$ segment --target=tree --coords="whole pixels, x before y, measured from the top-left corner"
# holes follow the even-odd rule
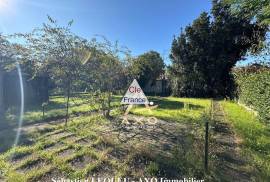
[[[12,44],[8,41],[7,37],[1,34],[0,35],[0,121],[3,121],[4,119],[4,110],[6,106],[3,104],[5,104],[3,99],[4,95],[3,81],[4,73],[5,72],[10,69],[14,69],[14,65],[20,62],[17,55],[21,52],[23,52],[21,47],[20,46],[16,44]]]
[[[182,32],[179,38],[173,40],[170,58],[173,60],[173,63],[169,70],[172,89],[174,95],[197,96],[204,96],[206,88],[206,76],[207,69],[204,65],[208,60],[209,48],[204,45],[209,45],[210,37],[210,22],[209,17],[206,13],[202,13],[200,17],[194,21],[193,25],[186,28],[186,32]]]
[[[265,25],[270,25],[270,0],[225,0],[225,3],[229,5],[230,5],[232,14],[241,17],[245,17],[249,19],[251,18],[251,17],[256,19],[260,24]]]
[[[235,16],[242,17],[248,17],[246,18],[253,20],[251,21],[256,21],[262,26],[268,26],[269,28],[270,22],[270,0],[224,0],[225,4],[229,5],[231,10],[231,14]],[[259,52],[252,52],[247,55],[254,58],[252,59],[259,63],[266,64],[270,64],[269,58],[270,50],[269,33],[267,36],[266,41],[262,42],[259,46],[261,46],[263,50]]]
[[[116,93],[126,87],[128,80],[127,70],[125,66],[127,58],[129,58],[129,51],[125,48],[119,47],[117,41],[114,45],[104,37],[102,42],[92,41],[89,46],[89,52],[91,53],[87,60],[84,64],[84,79],[83,79],[91,92],[94,93],[93,98],[95,99],[95,103],[99,103],[101,109],[104,116],[108,118],[110,115],[112,96],[113,93]],[[122,55],[123,59],[120,59],[120,53],[125,55]]]
[[[34,29],[31,33],[27,34],[19,34],[25,38],[26,38],[27,48],[29,50],[29,54],[24,58],[26,59],[35,61],[34,65],[36,74],[44,74],[49,76],[57,85],[60,88],[64,91],[66,98],[66,125],[68,120],[69,114],[69,103],[73,85],[80,75],[80,73],[85,54],[85,45],[87,41],[75,35],[70,31],[70,27],[73,21],[69,22],[68,26],[62,27],[58,25],[55,20],[48,16],[49,23],[44,23],[42,28]]]
[[[4,107],[5,107],[3,99],[4,95],[3,94],[3,86],[2,88],[3,82],[3,67],[4,67],[3,63],[5,59],[6,55],[6,50],[8,46],[8,43],[4,37],[0,34],[0,120],[1,122],[4,118]]]
[[[132,71],[132,75],[136,78],[138,79],[138,81],[142,87],[143,87],[150,82],[151,85],[160,75],[164,73],[164,69],[165,67],[164,62],[159,53],[154,51],[150,51],[148,52],[143,54],[139,56],[135,59],[133,61],[130,70]]]
[[[233,78],[230,72],[232,68],[238,60],[240,60],[251,47],[254,47],[253,51],[257,50],[255,45],[258,45],[260,41],[264,39],[267,28],[258,25],[256,22],[253,22],[249,19],[231,16],[230,11],[230,7],[218,1],[213,1],[212,14],[212,21],[210,21],[210,16],[204,12],[190,25],[185,28],[185,31],[181,32],[180,36],[173,40],[170,57],[172,61],[172,64],[169,69],[173,94],[180,96],[206,97],[231,96],[234,85]]]

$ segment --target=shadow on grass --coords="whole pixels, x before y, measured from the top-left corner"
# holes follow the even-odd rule
[[[0,153],[6,152],[8,150],[12,147],[13,147],[16,137],[17,133],[17,126],[12,126],[7,122],[4,121],[6,120],[2,120],[0,123],[0,136],[1,140],[0,145]],[[26,135],[28,134],[23,133],[21,133],[19,140],[18,145],[31,145],[33,142],[32,138]]]
[[[188,109],[197,110],[205,108],[202,106],[189,103],[185,103],[180,101],[175,101],[169,100],[165,98],[161,99],[149,97],[151,98],[149,100],[154,102],[154,105],[158,105],[160,106],[158,108],[162,109],[171,110],[183,109],[184,107],[188,107]]]

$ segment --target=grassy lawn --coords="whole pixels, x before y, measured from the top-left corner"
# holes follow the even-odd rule
[[[195,122],[196,123],[202,123],[202,116],[209,115],[209,112],[211,104],[211,100],[210,99],[206,99],[184,98],[180,98],[172,97],[160,98],[150,97],[150,99],[149,100],[154,102],[154,105],[158,105],[159,106],[155,109],[151,110],[152,109],[148,109],[143,106],[138,106],[134,108],[131,112],[138,115],[149,116],[155,116],[155,117],[169,121],[189,123]]]
[[[95,117],[88,116],[88,117],[73,118],[67,129],[60,125],[60,126],[46,128],[43,132],[34,132],[31,137],[36,138],[35,144],[28,146],[21,146],[13,148],[0,157],[0,170],[2,168],[9,181],[19,182],[24,181],[34,181],[43,176],[43,180],[47,180],[46,175],[50,175],[50,173],[56,173],[55,176],[67,176],[71,178],[75,178],[84,176],[90,171],[96,169],[108,160],[104,156],[106,151],[103,153],[90,147],[90,145],[97,145],[101,140],[94,131],[85,131],[93,127],[93,128],[97,129],[106,122],[104,118],[95,116]],[[71,164],[82,158],[89,160],[82,170],[72,167]]]
[[[120,177],[130,177],[134,179],[141,177],[153,177],[180,178],[184,176],[213,181],[217,181],[225,177],[219,177],[219,173],[213,174],[214,170],[208,174],[204,173],[203,161],[204,141],[204,120],[208,119],[211,106],[211,99],[180,98],[170,97],[165,98],[155,97],[148,97],[158,107],[151,110],[141,106],[134,107],[130,116],[145,120],[153,116],[158,118],[158,124],[141,126],[136,124],[126,125],[121,124],[123,113],[119,110],[114,110],[112,118],[108,119],[96,114],[75,115],[71,117],[67,127],[60,123],[56,125],[50,125],[28,133],[27,137],[32,139],[32,143],[15,147],[0,155],[0,181],[6,179],[13,182],[34,181],[45,181],[62,177],[71,179],[88,178],[93,176]],[[241,151],[252,158],[247,162],[259,169],[260,180],[269,178],[269,150],[269,128],[258,120],[254,115],[235,103],[223,101],[221,103],[225,111],[227,120],[231,122],[235,131],[244,141]],[[47,114],[64,110],[64,97],[54,97],[50,100],[54,103],[49,104]],[[84,100],[77,100],[75,105],[71,107],[73,111],[86,112],[95,109],[85,104]],[[34,111],[40,114],[35,115],[29,110],[25,117],[29,117],[32,122],[37,121],[42,113],[41,109]],[[210,156],[210,171],[217,160]],[[120,97],[115,96],[114,101],[115,105],[119,104]],[[227,179],[233,179],[234,176],[227,176]]]
[[[43,121],[47,121],[55,119],[59,119],[65,117],[66,113],[66,99],[62,96],[50,96],[50,101],[46,107],[45,105],[45,114],[43,118],[43,116],[42,105],[27,106],[24,115],[24,123],[27,124]],[[86,113],[88,112],[97,110],[99,106],[89,101],[91,96],[88,94],[80,94],[79,97],[71,97],[70,100],[70,107],[69,112],[71,116]],[[9,123],[15,124],[18,120],[18,113],[15,108],[14,110],[13,110],[7,114],[7,119]],[[112,102],[112,106],[116,106],[120,105],[119,100],[120,102],[121,97],[119,96],[113,96]]]
[[[224,109],[227,116],[228,121],[231,122],[236,132],[243,140],[243,152],[251,158],[250,162],[259,172],[260,177],[264,179],[270,179],[270,131],[269,127],[261,121],[252,113],[248,111],[244,108],[233,102],[223,101],[222,104]]]
[[[158,140],[164,138],[162,141],[167,140],[165,133],[158,134],[158,139],[151,137],[157,134],[155,127],[152,131],[139,129],[136,133],[141,130],[140,137],[134,137],[136,132],[131,131],[127,132],[119,129],[114,130],[114,123],[100,116],[83,116],[78,118],[74,117],[65,130],[63,126],[59,126],[52,128],[48,128],[45,130],[32,133],[32,137],[36,139],[34,144],[29,146],[20,146],[12,149],[0,156],[0,167],[3,171],[6,180],[17,182],[30,181],[36,181],[38,180],[45,181],[52,178],[63,177],[72,179],[83,178],[87,178],[93,176],[98,176],[102,177],[107,176],[125,177],[128,176],[137,179],[142,176],[163,176],[170,177],[184,175],[195,175],[202,178],[202,159],[198,153],[201,149],[194,143],[191,135],[182,131],[178,130],[177,126],[173,126],[165,130],[178,134],[182,136],[174,136],[182,139],[186,137],[187,139],[183,146],[177,146],[177,139],[171,139],[170,144],[166,144],[166,149],[164,152],[164,144]],[[125,138],[128,134],[132,134],[131,138]],[[146,135],[147,133],[151,136]],[[124,139],[119,138],[124,137]]]
[[[54,121],[65,118],[66,112],[66,104],[64,96],[51,96],[48,104],[45,109],[45,116],[43,117],[42,105],[38,105],[26,106],[25,110],[23,122],[23,126],[30,125],[38,123],[45,123],[50,121]],[[0,136],[1,140],[0,147],[0,152],[7,150],[12,145],[16,135],[14,128],[16,128],[18,124],[18,108],[13,108],[7,114],[7,120],[5,123],[0,121],[0,130],[1,128]],[[77,97],[71,97],[70,102],[70,107],[69,112],[71,118],[80,115],[89,113],[98,109],[98,104],[89,101],[91,96],[88,94],[82,94]],[[119,106],[121,97],[119,96],[113,96],[111,106]],[[24,143],[31,143],[32,141],[25,137],[22,137],[21,142]]]
[[[85,115],[78,117],[72,117],[66,128],[61,124],[44,128],[40,130],[30,133],[28,137],[34,139],[33,143],[29,145],[18,146],[9,150],[0,156],[0,168],[4,174],[4,178],[10,181],[34,181],[38,180],[45,181],[53,177],[84,178],[90,177],[94,175],[99,176],[115,176],[123,177],[128,176],[137,179],[143,176],[152,176],[179,177],[185,175],[191,175],[199,178],[203,178],[203,168],[202,155],[203,146],[200,140],[195,139],[200,132],[195,132],[196,128],[187,130],[185,122],[194,122],[199,123],[203,115],[210,105],[210,101],[202,99],[179,99],[171,97],[169,98],[157,98],[154,101],[160,104],[159,111],[152,110],[158,118],[171,120],[171,124],[161,123],[155,126],[147,126],[144,128],[133,128],[118,126],[121,122],[120,111],[115,113],[113,118],[109,120],[99,115]],[[59,104],[63,100],[55,97],[55,100],[59,99]],[[173,122],[175,118],[177,122]]]

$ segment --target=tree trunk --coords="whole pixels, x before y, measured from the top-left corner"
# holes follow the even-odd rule
[[[67,127],[67,124],[69,116],[69,107],[70,93],[70,83],[68,83],[67,94],[66,110],[66,117],[65,124]]]

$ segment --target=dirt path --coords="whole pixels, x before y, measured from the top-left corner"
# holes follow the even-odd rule
[[[235,134],[232,127],[227,120],[226,115],[219,101],[213,101],[213,113],[214,111],[213,118],[214,120],[212,136],[211,135],[212,143],[212,151],[215,151],[211,154],[215,157],[214,169],[215,168],[217,174],[222,177],[221,181],[253,181],[252,176],[254,177],[254,172],[252,168],[248,165],[247,160],[243,155],[240,148],[242,142],[240,138]]]

